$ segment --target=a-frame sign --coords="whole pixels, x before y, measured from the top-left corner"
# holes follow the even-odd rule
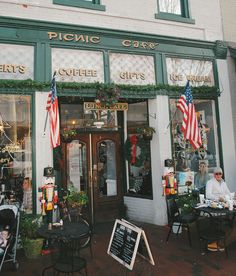
[[[110,240],[108,249],[107,253],[127,268],[131,270],[133,269],[134,264],[137,253],[143,258],[148,261],[153,265],[155,265],[151,252],[144,230],[129,222],[124,220],[118,220],[118,218],[115,222]]]

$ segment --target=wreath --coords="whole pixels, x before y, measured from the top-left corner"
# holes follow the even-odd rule
[[[134,134],[127,138],[127,139],[124,146],[125,152],[125,157],[130,164],[138,167],[143,165],[144,161],[150,158],[150,151],[149,142],[144,140],[140,135],[139,135]]]
[[[120,90],[118,87],[114,86],[105,86],[101,88],[100,88],[97,90],[96,99],[102,103],[103,105],[108,106],[112,106],[116,103],[117,103],[120,97]]]

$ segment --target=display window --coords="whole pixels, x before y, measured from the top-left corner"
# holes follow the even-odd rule
[[[1,201],[16,201],[20,203],[24,211],[28,213],[32,213],[32,148],[31,144],[32,134],[31,107],[31,96],[27,95],[17,95],[1,94],[0,97],[0,170],[1,192]]]
[[[149,126],[148,119],[148,108],[146,100],[145,102],[135,103],[129,104],[129,109],[127,113],[127,139],[125,143],[125,155],[128,162],[128,187],[127,192],[129,195],[149,197],[152,197],[152,180],[151,161],[150,142],[152,137],[145,136],[145,132],[149,131],[152,135],[155,130]]]
[[[215,108],[215,102],[209,99],[199,100],[194,100],[195,108],[201,135],[202,143],[201,147],[195,150],[184,137],[181,128],[183,118],[183,114],[176,108],[177,100],[171,98],[170,103],[172,135],[172,151],[178,183],[179,192],[183,192],[189,189],[198,189],[204,193],[206,182],[212,177],[214,168],[220,164],[219,157],[219,146],[217,124]]]

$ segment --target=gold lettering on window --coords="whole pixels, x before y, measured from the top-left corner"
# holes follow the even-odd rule
[[[25,74],[27,70],[26,66],[22,65],[8,64],[0,64],[0,73],[7,73],[14,74],[16,73]]]
[[[134,79],[139,80],[137,79],[145,80],[145,73],[135,72],[130,72],[126,71],[128,72],[120,72],[119,76],[120,76],[121,79],[132,80]]]
[[[198,82],[211,83],[211,81],[212,81],[210,76],[194,75],[188,75],[186,76],[187,80],[194,82]],[[179,74],[174,74],[174,73],[169,75],[170,80],[175,81],[182,81],[183,79],[183,75]]]
[[[57,73],[61,76],[65,77],[67,76],[71,77],[75,76],[86,77],[97,77],[97,70],[92,69],[76,68],[59,68],[57,71]]]

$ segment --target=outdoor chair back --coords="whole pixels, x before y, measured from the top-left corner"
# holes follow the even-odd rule
[[[195,213],[194,210],[192,213],[182,214],[181,213],[178,206],[176,201],[174,197],[170,197],[166,199],[167,207],[168,220],[168,224],[170,228],[166,239],[166,242],[168,242],[170,236],[173,230],[173,225],[178,225],[178,229],[176,234],[178,235],[181,227],[185,228],[187,231],[189,241],[189,245],[192,246],[190,230],[190,224],[191,224],[196,221],[197,217],[196,211]]]

